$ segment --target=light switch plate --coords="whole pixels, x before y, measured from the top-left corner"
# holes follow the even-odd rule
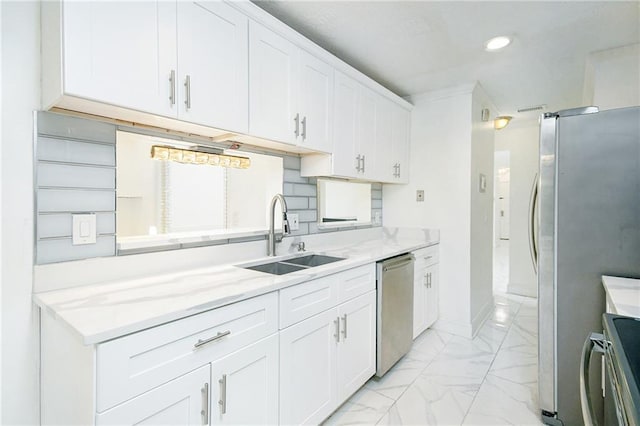
[[[424,200],[424,190],[417,190],[416,195],[416,201],[419,202],[423,202]]]
[[[299,230],[299,218],[298,214],[295,214],[291,213],[293,214],[288,214],[287,217],[289,222],[290,230],[293,231]]]
[[[95,244],[97,236],[96,225],[96,214],[73,214],[72,217],[73,222],[72,243],[74,245]]]

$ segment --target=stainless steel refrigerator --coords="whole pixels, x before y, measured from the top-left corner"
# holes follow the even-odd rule
[[[543,115],[541,120],[540,137],[540,165],[538,202],[537,247],[531,248],[537,253],[538,271],[539,400],[543,422],[550,424],[583,425],[580,405],[579,386],[581,350],[586,336],[592,331],[602,329],[601,317],[605,310],[605,296],[601,280],[602,274],[640,278],[640,107],[601,111],[593,106]],[[599,383],[591,385],[595,394],[592,399],[601,404],[602,396]],[[591,371],[591,377],[600,377],[599,370]],[[593,368],[600,368],[599,363],[591,363]]]

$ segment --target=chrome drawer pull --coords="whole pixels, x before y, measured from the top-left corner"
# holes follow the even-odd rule
[[[218,340],[222,338],[231,334],[231,330],[228,330],[224,332],[218,332],[217,335],[208,339],[204,340],[199,339],[197,343],[194,344],[194,348],[198,349],[199,348],[207,344]]]
[[[335,331],[334,336],[336,338],[336,342],[340,342],[340,321],[339,317],[334,320],[335,327]]]
[[[169,79],[170,85],[170,96],[169,94],[170,105],[174,105],[175,103],[175,89],[176,91],[175,84],[175,70],[171,70]]]
[[[343,320],[343,330],[342,332],[343,336],[343,340],[346,340],[347,338],[347,314],[344,314],[342,318]]]
[[[223,374],[221,379],[218,381],[220,386],[220,401],[219,399],[218,404],[220,407],[220,413],[222,414],[226,414],[226,395],[227,375]]]
[[[202,397],[202,407],[201,414],[203,418],[203,425],[208,425],[209,421],[209,384],[205,383],[203,388],[201,389]]]

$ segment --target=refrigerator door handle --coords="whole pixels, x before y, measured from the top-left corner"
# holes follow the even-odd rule
[[[534,270],[537,274],[538,258],[538,247],[536,223],[537,216],[536,213],[537,208],[539,187],[538,182],[538,174],[536,174],[534,178],[531,193],[529,207],[529,247]]]
[[[590,395],[589,370],[590,366],[591,356],[594,351],[601,353],[605,353],[606,342],[603,335],[598,333],[591,333],[586,339],[583,346],[580,367],[580,397],[582,413],[585,426],[597,426],[597,422],[593,407],[591,402]]]

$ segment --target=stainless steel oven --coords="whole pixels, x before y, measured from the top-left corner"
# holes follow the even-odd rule
[[[586,340],[582,352],[580,384],[580,393],[584,423],[588,426],[597,424],[595,419],[599,417],[594,411],[589,391],[590,386],[589,367],[592,352],[598,352],[603,354],[605,367],[604,381],[604,426],[615,425],[628,426],[640,426],[640,318],[628,317],[610,314],[603,314],[603,334],[592,333]]]

